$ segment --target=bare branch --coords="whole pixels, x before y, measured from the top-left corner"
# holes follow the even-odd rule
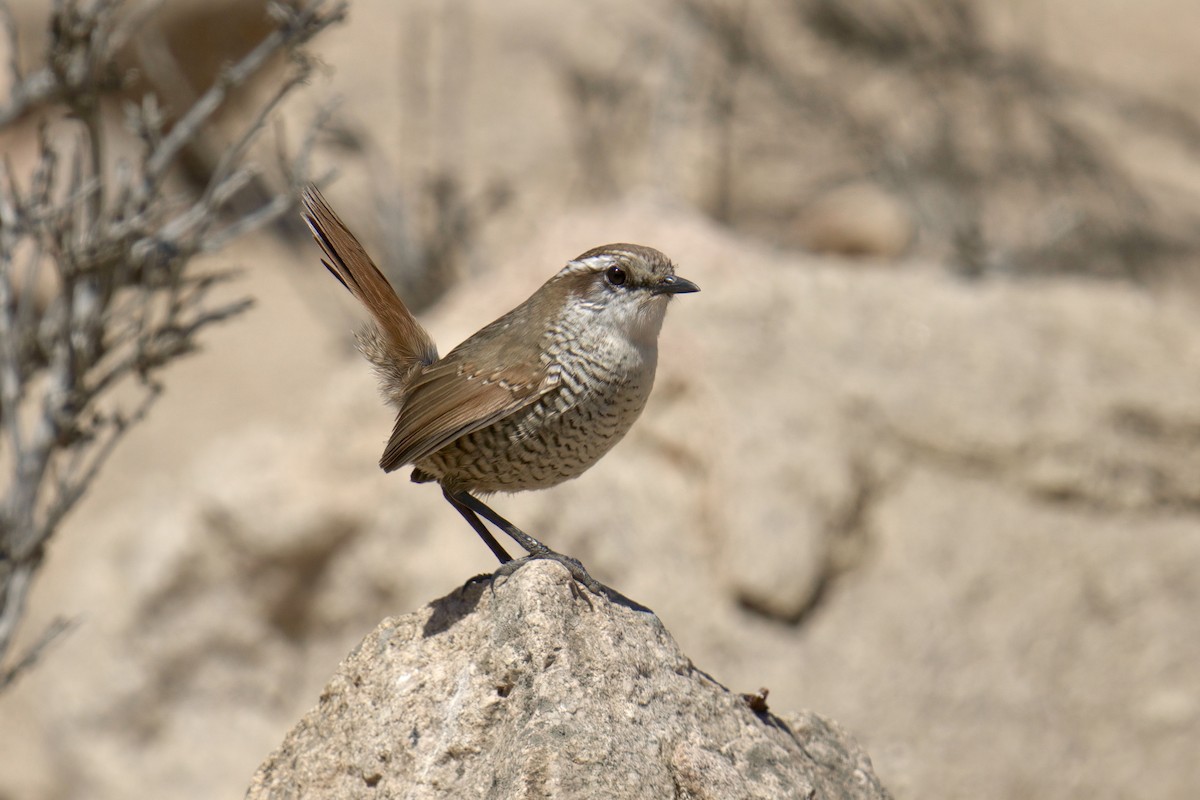
[[[314,132],[308,134],[298,159],[280,164],[284,187],[250,212],[229,214],[230,199],[263,171],[248,160],[251,147],[283,103],[305,82],[312,68],[301,47],[345,14],[345,3],[307,0],[272,7],[275,27],[201,95],[164,135],[166,120],[151,95],[132,106],[130,132],[144,147],[139,160],[114,165],[101,117],[108,94],[120,86],[114,57],[141,19],[121,13],[120,0],[54,0],[47,64],[25,77],[12,61],[13,95],[0,112],[0,127],[20,116],[39,115],[39,154],[27,176],[17,172],[5,157],[0,170],[0,444],[0,664],[12,641],[48,540],[79,501],[129,429],[143,419],[161,393],[160,371],[196,348],[202,331],[248,309],[249,299],[213,302],[209,291],[231,274],[198,271],[189,263],[196,254],[210,252],[286,212],[294,204],[294,187],[305,181]],[[206,188],[196,198],[167,190],[165,177],[188,147],[195,145],[230,91],[260,77],[269,63],[286,56],[290,70],[251,114],[239,136],[225,148]],[[32,664],[46,645],[40,643],[6,669],[0,668],[0,690]],[[52,266],[55,283],[46,298],[35,298],[35,276]],[[15,36],[9,15],[0,12],[0,22],[11,39]],[[50,137],[47,119],[56,119],[56,137]]]
[[[48,648],[52,644],[76,625],[74,621],[59,617],[54,620],[43,632],[37,641],[9,667],[0,671],[0,693],[15,682],[21,675],[33,667]]]
[[[344,18],[346,7],[344,2],[335,4],[332,10],[324,16],[319,13],[324,0],[315,0],[302,8],[294,9],[277,6],[284,23],[280,29],[272,33],[240,61],[224,73],[221,77],[193,106],[174,127],[147,161],[146,174],[150,181],[157,182],[188,141],[195,137],[199,130],[223,103],[231,90],[245,83],[250,76],[259,72],[268,61],[285,47],[300,46],[325,27]]]

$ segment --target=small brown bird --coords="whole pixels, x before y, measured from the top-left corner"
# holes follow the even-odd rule
[[[576,559],[556,553],[500,516],[474,495],[547,488],[583,474],[624,436],[642,411],[652,387],[657,361],[657,339],[669,300],[676,294],[699,291],[695,284],[674,274],[673,264],[659,251],[634,244],[612,244],[592,249],[575,258],[519,306],[477,332],[441,359],[431,338],[413,316],[362,247],[313,186],[303,192],[304,218],[326,257],[322,263],[374,317],[358,335],[359,348],[377,370],[385,397],[399,411],[380,464],[387,473],[411,463],[413,482],[438,482],[446,499],[465,518],[509,572],[527,559],[544,558],[561,562],[578,581],[599,594],[600,586]],[[491,521],[528,551],[528,557],[515,563],[478,516]]]

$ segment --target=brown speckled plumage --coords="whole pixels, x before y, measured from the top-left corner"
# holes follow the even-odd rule
[[[414,464],[413,481],[437,481],[448,498],[504,562],[508,556],[481,526],[475,511],[499,525],[537,557],[553,557],[564,562],[577,578],[593,588],[594,581],[571,559],[555,554],[494,513],[469,493],[510,492],[551,487],[583,473],[623,437],[644,408],[653,384],[657,358],[657,338],[669,299],[676,294],[697,291],[697,286],[675,275],[672,263],[659,251],[638,245],[612,244],[590,250],[570,262],[524,302],[439,359],[431,338],[416,321],[352,235],[313,188],[304,195],[305,218],[326,255],[326,266],[368,309],[374,319],[359,337],[361,349],[378,371],[387,400],[399,410],[380,464],[387,471]]]

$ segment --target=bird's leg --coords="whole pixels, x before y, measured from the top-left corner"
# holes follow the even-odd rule
[[[461,491],[451,496],[451,502],[455,503],[469,511],[481,515],[499,527],[531,555],[538,555],[554,552],[539,541],[525,533],[477,498],[465,491]]]
[[[509,574],[528,559],[548,559],[562,564],[576,581],[598,595],[604,594],[601,584],[591,577],[578,559],[554,551],[518,528],[477,498],[465,491],[461,491],[446,497],[461,511],[480,515],[500,528],[530,554],[526,559],[520,559],[504,566],[501,571],[505,574]]]
[[[446,499],[466,520],[493,552],[502,564],[510,563],[513,559],[495,538],[478,517],[472,509],[459,500],[457,496],[443,489],[443,494]],[[466,495],[464,491],[459,495]]]

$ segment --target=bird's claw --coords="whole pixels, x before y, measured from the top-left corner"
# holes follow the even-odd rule
[[[549,560],[561,564],[572,577],[571,588],[576,598],[587,601],[587,597],[579,591],[580,584],[598,597],[606,596],[603,585],[591,576],[578,559],[551,550],[547,548],[503,564],[493,574],[491,587],[494,594],[497,579],[507,579],[521,567],[535,560]]]

